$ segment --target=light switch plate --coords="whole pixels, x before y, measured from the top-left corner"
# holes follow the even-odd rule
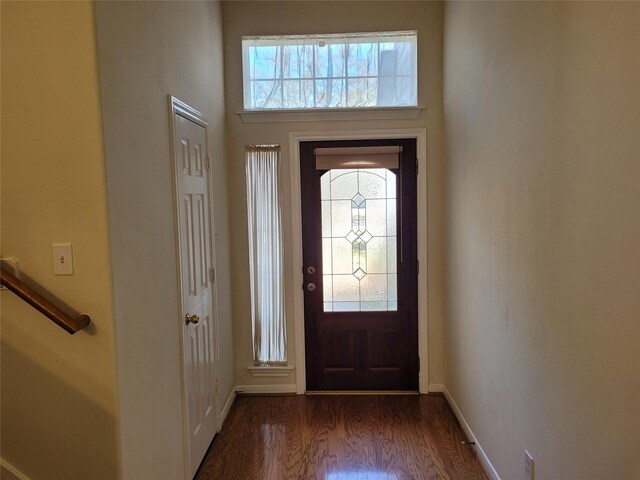
[[[69,242],[64,244],[52,244],[52,253],[54,269],[54,275],[73,275],[74,273],[73,265],[72,246]]]

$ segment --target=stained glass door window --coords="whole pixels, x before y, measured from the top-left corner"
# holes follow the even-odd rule
[[[332,169],[323,174],[321,178],[322,249],[323,261],[323,307],[325,312],[350,311],[397,311],[397,238],[396,215],[396,174],[385,168],[364,169]]]

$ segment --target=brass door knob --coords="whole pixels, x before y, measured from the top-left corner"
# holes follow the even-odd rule
[[[189,323],[196,324],[199,322],[199,316],[195,315],[191,315],[187,313],[185,317],[185,322],[188,326]]]

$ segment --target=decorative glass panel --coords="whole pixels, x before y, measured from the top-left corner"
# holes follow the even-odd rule
[[[323,293],[324,311],[397,311],[397,281],[396,192],[396,175],[388,169],[332,169],[323,174],[321,179],[323,279],[324,289]]]

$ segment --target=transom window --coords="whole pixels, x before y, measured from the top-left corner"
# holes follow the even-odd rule
[[[391,32],[279,36],[242,37],[244,96],[244,109],[249,110],[352,108],[410,106],[417,106],[417,31],[399,31]]]

